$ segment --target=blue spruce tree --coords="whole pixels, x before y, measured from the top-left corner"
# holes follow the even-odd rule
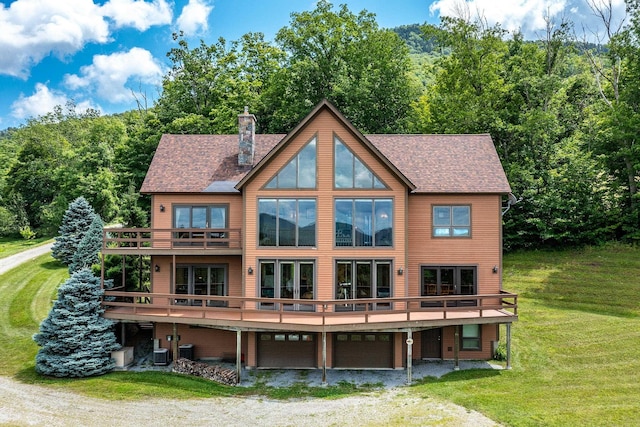
[[[102,247],[103,239],[103,223],[99,215],[95,214],[92,222],[79,243],[76,251],[73,255],[71,264],[68,265],[70,274],[82,268],[86,267],[90,268],[94,264],[96,264],[100,261],[99,254]]]
[[[94,209],[92,207],[84,197],[79,197],[69,204],[69,206],[63,217],[61,225],[59,229],[59,236],[56,237],[52,250],[52,256],[63,263],[68,266],[73,262],[73,257],[84,235],[90,227],[95,215]]]
[[[89,269],[83,268],[76,272],[59,287],[57,299],[47,318],[40,324],[40,332],[34,335],[33,339],[41,347],[36,357],[36,371],[43,375],[59,377],[84,377],[104,374],[113,369],[115,364],[109,352],[120,348],[113,331],[114,322],[102,317],[104,310],[100,304],[104,292],[100,286],[100,279],[93,275]]]

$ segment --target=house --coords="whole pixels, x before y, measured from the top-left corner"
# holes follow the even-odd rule
[[[517,320],[517,295],[503,291],[501,281],[503,200],[511,191],[490,135],[362,135],[330,102],[322,101],[287,135],[255,135],[256,118],[246,110],[239,117],[239,135],[163,135],[140,191],[152,195],[151,229],[105,230],[103,253],[147,260],[150,267],[151,292],[107,291],[105,316],[122,322],[122,341],[126,341],[131,324],[150,327],[158,350],[178,356],[184,347],[194,359],[232,359],[248,368],[322,368],[345,368],[410,369],[413,359],[478,359],[492,359],[499,337],[499,325],[506,325],[507,344],[510,348],[510,324]]]

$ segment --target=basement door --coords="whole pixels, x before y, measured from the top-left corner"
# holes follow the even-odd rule
[[[393,333],[359,333],[334,333],[334,368],[393,368]]]
[[[421,348],[422,354],[423,359],[442,359],[442,328],[432,328],[434,329],[423,330],[421,338],[422,344]]]
[[[281,332],[257,333],[257,366],[261,368],[316,368],[316,351],[317,347],[316,338],[316,334],[310,333]]]

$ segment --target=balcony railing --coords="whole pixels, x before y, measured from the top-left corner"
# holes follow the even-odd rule
[[[113,229],[103,229],[103,251],[122,249],[128,250],[143,249],[242,249],[241,229],[234,229],[195,228],[189,229],[183,228],[161,229],[139,228],[123,228]]]
[[[337,300],[282,299],[194,295],[113,291],[106,291],[104,305],[108,317],[116,319],[140,319],[179,323],[225,323],[237,325],[261,323],[275,328],[279,325],[317,327],[348,325],[354,329],[363,324],[381,327],[383,323],[408,324],[419,322],[438,322],[442,324],[456,324],[470,319],[487,323],[511,322],[517,318],[517,294],[502,292],[497,294],[454,296],[422,297]],[[189,304],[185,304],[185,298],[191,299]]]

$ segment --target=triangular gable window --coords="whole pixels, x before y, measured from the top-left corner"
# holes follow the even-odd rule
[[[386,185],[340,140],[334,136],[334,176],[335,188],[383,189],[387,189]]]
[[[264,187],[270,189],[297,188],[316,188],[316,139],[315,137],[305,145],[299,153],[272,178]]]

